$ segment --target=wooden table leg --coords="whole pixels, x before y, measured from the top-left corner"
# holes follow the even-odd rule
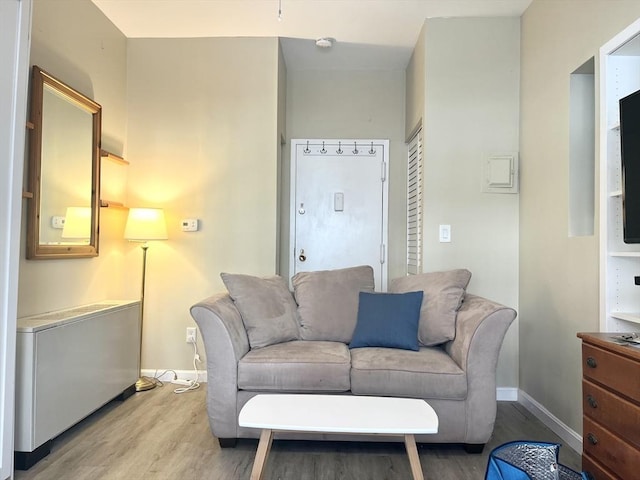
[[[250,480],[261,480],[263,475],[266,462],[273,440],[273,431],[269,429],[262,430],[255,458],[251,474]]]
[[[410,434],[407,434],[404,436],[405,440],[405,444],[410,463],[412,474],[414,480],[424,480],[424,478],[416,445],[414,435]]]

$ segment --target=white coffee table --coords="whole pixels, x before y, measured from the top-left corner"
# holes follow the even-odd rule
[[[243,427],[258,428],[262,430],[251,475],[251,480],[261,480],[275,431],[316,432],[331,433],[372,434],[394,436],[403,436],[414,480],[424,480],[415,440],[414,434],[433,434],[438,432],[438,418],[432,407],[426,401],[417,399],[384,397],[296,394],[266,394],[253,397],[243,407],[239,416],[239,425]]]

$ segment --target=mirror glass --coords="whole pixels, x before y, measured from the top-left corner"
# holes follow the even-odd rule
[[[98,252],[98,201],[101,106],[34,65],[32,75],[31,106],[31,116],[33,127],[30,138],[29,189],[31,196],[29,206],[27,229],[27,258],[67,258],[96,256]]]

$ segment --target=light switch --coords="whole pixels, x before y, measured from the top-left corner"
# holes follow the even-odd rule
[[[340,211],[340,212],[344,210],[344,193],[340,192],[336,192],[334,195],[334,211]]]
[[[447,243],[451,242],[451,226],[449,225],[439,225],[439,241],[442,243]]]

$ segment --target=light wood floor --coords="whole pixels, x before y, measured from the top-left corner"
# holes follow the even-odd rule
[[[51,454],[27,471],[16,471],[15,480],[221,480],[248,479],[258,441],[242,440],[234,449],[221,449],[209,429],[205,406],[205,388],[181,395],[174,394],[170,386],[136,394],[123,402],[114,401],[58,437],[54,443]],[[402,443],[279,441],[275,440],[266,469],[265,480],[382,480],[411,479],[408,459]],[[423,471],[427,480],[450,480],[483,479],[489,453],[493,447],[512,440],[538,440],[563,442],[519,404],[510,402],[499,402],[494,436],[481,455],[468,455],[461,447],[420,445],[418,449]],[[580,470],[580,456],[567,446],[562,446],[560,462],[576,470]]]

